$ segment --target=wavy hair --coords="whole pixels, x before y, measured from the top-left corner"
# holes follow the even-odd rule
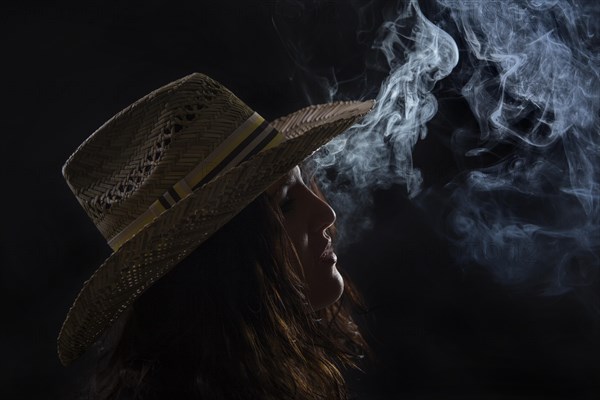
[[[283,215],[279,207],[265,192],[239,214],[142,295],[116,325],[111,328],[99,343],[99,357],[86,392],[89,399],[278,399],[347,399],[347,391],[342,372],[348,368],[358,368],[358,360],[369,350],[351,315],[352,309],[363,304],[346,276],[344,293],[338,302],[322,310],[314,311],[310,308],[299,270],[299,261],[283,226]],[[312,190],[323,197],[313,182]]]

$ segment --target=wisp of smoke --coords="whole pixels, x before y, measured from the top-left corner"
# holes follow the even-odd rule
[[[458,50],[455,42],[448,34],[426,19],[420,10],[416,1],[411,1],[407,7],[399,12],[395,18],[382,25],[375,46],[385,55],[390,71],[389,75],[380,88],[374,109],[362,122],[331,142],[312,158],[307,169],[315,171],[321,186],[335,207],[343,210],[338,221],[339,242],[346,245],[359,237],[359,233],[371,225],[371,220],[365,213],[372,201],[371,192],[377,189],[387,189],[393,184],[405,184],[410,196],[415,196],[420,190],[422,179],[420,171],[413,168],[412,153],[415,143],[427,134],[426,123],[437,113],[437,101],[431,92],[436,82],[447,76],[458,62]],[[409,38],[403,37],[404,28],[412,26],[412,33]]]

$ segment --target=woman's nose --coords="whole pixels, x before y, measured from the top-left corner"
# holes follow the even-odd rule
[[[313,194],[315,201],[315,221],[314,225],[317,231],[323,232],[327,229],[333,225],[336,219],[336,214],[332,207],[325,201],[317,196],[318,195]]]

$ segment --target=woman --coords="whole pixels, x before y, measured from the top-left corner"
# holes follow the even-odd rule
[[[352,366],[367,348],[349,313],[356,295],[337,270],[330,234],[336,216],[313,184],[308,188],[298,165],[317,148],[352,125],[372,108],[372,102],[346,102],[310,107],[268,123],[220,84],[202,74],[193,74],[156,90],[119,113],[87,139],[68,160],[63,170],[67,183],[115,251],[85,284],[66,318],[58,340],[59,358],[67,366],[95,342],[99,345],[100,359],[89,390],[90,398],[156,399],[163,398],[232,399],[337,399],[347,396],[341,370]]]

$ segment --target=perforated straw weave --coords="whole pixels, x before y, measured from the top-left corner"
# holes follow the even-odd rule
[[[147,289],[270,186],[321,146],[348,128],[373,107],[373,101],[357,102],[342,102],[311,106],[268,123],[223,86],[205,75],[195,73],[165,86],[149,94],[117,114],[90,136],[70,157],[63,168],[63,175],[85,211],[115,250],[85,283],[68,313],[58,337],[58,356],[63,365],[67,365],[77,358]]]

